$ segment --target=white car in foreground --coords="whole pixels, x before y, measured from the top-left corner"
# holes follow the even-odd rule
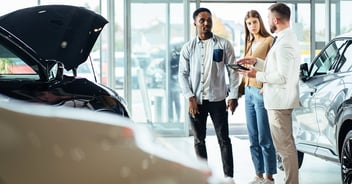
[[[129,119],[109,113],[97,112],[81,109],[74,109],[66,107],[56,107],[19,101],[0,96],[0,183],[17,184],[72,184],[130,184],[134,183],[153,184],[191,184],[214,183],[227,183],[221,179],[212,178],[212,172],[205,162],[197,161],[185,154],[174,154],[154,142],[154,137],[150,129],[144,126],[135,124]]]

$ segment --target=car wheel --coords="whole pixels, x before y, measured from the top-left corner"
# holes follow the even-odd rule
[[[277,155],[277,168],[281,170],[282,171],[284,171],[284,169],[283,165],[282,160],[279,154],[277,152],[276,157]],[[300,168],[303,162],[304,154],[303,152],[297,151],[298,161],[298,168]]]
[[[348,133],[344,140],[340,158],[341,162],[341,173],[343,184],[350,184],[352,181],[352,131],[348,131],[350,132]]]

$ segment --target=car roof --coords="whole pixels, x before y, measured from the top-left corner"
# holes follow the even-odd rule
[[[352,38],[352,31],[350,32],[349,32],[336,36],[336,38],[348,37]]]

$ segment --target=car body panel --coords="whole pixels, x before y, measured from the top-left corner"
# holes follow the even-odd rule
[[[103,116],[99,113],[80,109],[58,108],[9,99],[0,97],[0,123],[0,182],[13,184],[22,183],[32,184],[37,183],[84,183],[88,184],[105,183],[142,183],[159,184],[172,183],[177,184],[192,183],[207,184],[211,177],[211,171],[205,161],[196,160],[185,153],[177,153],[168,151],[154,141],[152,130],[144,126],[131,123],[130,119],[107,113]]]
[[[314,90],[314,88],[309,86],[309,85],[300,83],[300,91],[301,107],[294,110],[293,113],[294,114],[293,119],[300,127],[299,131],[295,132],[297,133],[296,137],[302,137],[303,142],[306,142],[306,144],[315,145],[319,136],[319,129],[316,123],[316,116],[314,112],[314,100],[311,98],[309,98]]]
[[[309,98],[313,103],[309,109],[314,113],[311,115],[315,116],[315,122],[311,122],[310,126],[315,126],[315,129],[309,129],[305,132],[313,133],[313,131],[315,135],[313,140],[307,141],[307,137],[303,139],[309,144],[317,146],[317,148],[313,154],[321,155],[321,156],[325,155],[326,149],[333,153],[331,154],[337,155],[336,148],[335,128],[336,124],[335,120],[338,108],[344,98],[343,89],[344,88],[343,81],[337,76],[332,77],[336,80],[324,79],[325,77],[330,78],[332,76],[319,76],[319,78],[323,78],[322,82],[316,83],[307,80],[306,84],[312,82],[311,86],[315,86],[315,92],[310,92],[311,96]],[[308,119],[302,119],[302,121],[306,121]],[[323,151],[325,153],[319,153]],[[294,113],[298,114],[297,112]]]

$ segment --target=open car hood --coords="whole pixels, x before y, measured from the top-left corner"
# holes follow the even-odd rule
[[[100,15],[92,11],[85,8],[67,5],[42,5],[18,10],[2,16],[0,18],[0,25],[20,39],[34,50],[43,59],[42,62],[46,60],[56,60],[62,62],[66,70],[70,70],[77,67],[82,63],[86,61],[98,37],[104,26],[108,21]],[[46,66],[46,63],[41,63],[45,66]]]

